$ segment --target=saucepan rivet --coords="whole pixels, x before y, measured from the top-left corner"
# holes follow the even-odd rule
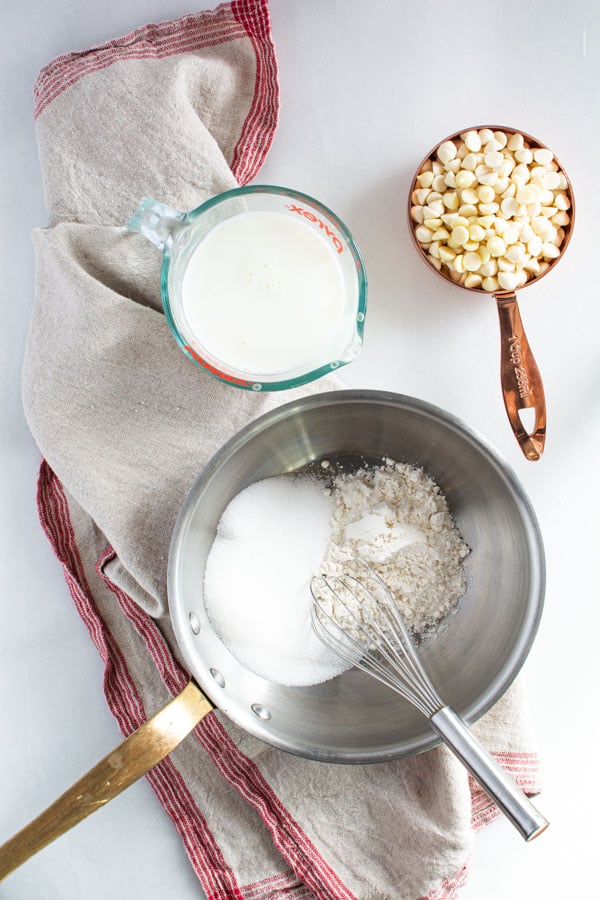
[[[271,712],[265,707],[257,703],[251,705],[252,711],[260,718],[267,720],[271,720],[272,716]]]
[[[191,611],[189,618],[190,626],[194,634],[199,634],[201,629],[200,621],[195,613]]]
[[[210,669],[211,674],[219,686],[223,688],[225,687],[225,679],[221,672],[214,668]]]

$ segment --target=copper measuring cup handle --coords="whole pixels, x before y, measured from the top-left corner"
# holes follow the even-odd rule
[[[501,346],[501,383],[504,403],[510,424],[523,453],[528,460],[539,460],[543,453],[546,435],[546,410],[544,390],[540,373],[524,329],[515,293],[495,293],[499,317]],[[528,433],[518,411],[531,408],[535,409],[535,420],[533,430]]]
[[[38,816],[0,847],[0,882],[26,861],[72,827],[103,806],[153,768],[173,750],[214,707],[194,683],[190,681],[184,690],[125,740]]]

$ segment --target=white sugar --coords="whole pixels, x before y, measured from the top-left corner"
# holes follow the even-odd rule
[[[274,682],[289,685],[315,684],[333,677],[348,667],[319,642],[310,625],[312,600],[309,581],[320,568],[329,543],[334,502],[318,481],[284,475],[262,480],[251,485],[234,497],[223,514],[206,565],[204,596],[207,613],[216,632],[235,658],[250,670]]]

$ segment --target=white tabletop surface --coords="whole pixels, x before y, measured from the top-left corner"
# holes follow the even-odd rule
[[[543,897],[564,900],[593,894],[597,865],[598,729],[593,690],[599,681],[600,597],[597,583],[600,496],[596,463],[600,438],[600,380],[598,276],[593,271],[600,252],[600,8],[594,0],[575,3],[469,0],[461,2],[381,0],[271,0],[272,27],[280,62],[281,120],[272,150],[258,180],[288,185],[323,199],[350,226],[363,252],[371,283],[364,352],[343,374],[348,386],[394,390],[430,401],[461,417],[486,437],[515,470],[537,510],[549,562],[546,607],[537,641],[523,671],[541,754],[544,792],[537,803],[552,822],[550,830],[527,846],[503,819],[477,836],[465,900]],[[33,297],[34,263],[30,232],[46,222],[32,118],[32,87],[38,70],[55,56],[115,37],[147,22],[166,20],[212,4],[182,0],[29,1],[2,6],[2,139],[0,143],[3,216],[2,376],[0,592],[0,842],[18,829],[116,744],[121,737],[102,696],[102,664],[74,608],[57,563],[39,525],[34,501],[39,454],[25,424],[20,401],[20,370]],[[499,387],[497,315],[493,301],[446,285],[423,267],[409,243],[404,210],[411,172],[428,149],[448,133],[485,122],[510,125],[533,134],[554,149],[572,178],[578,205],[576,233],[564,259],[550,277],[520,295],[521,312],[546,386],[549,440],[542,460],[531,464],[522,457],[505,418]],[[60,900],[198,898],[202,894],[176,833],[144,780],[30,861],[0,887],[0,897],[15,900]]]

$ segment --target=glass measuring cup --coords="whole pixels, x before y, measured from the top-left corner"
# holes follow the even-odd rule
[[[362,257],[348,229],[327,207],[305,194],[277,186],[240,187],[215,196],[191,212],[182,213],[156,200],[144,198],[126,228],[143,235],[162,251],[161,291],[165,317],[176,341],[189,358],[214,377],[239,388],[257,391],[286,389],[314,380],[356,359],[362,347],[367,298],[367,280]]]
[[[522,131],[501,126],[477,126],[456,132],[438,143],[421,162],[412,181],[409,196],[409,229],[414,243],[421,257],[435,273],[461,287],[494,297],[499,315],[501,385],[504,404],[511,427],[524,455],[530,460],[538,460],[543,453],[546,435],[546,406],[542,379],[525,331],[517,301],[516,290],[538,281],[554,267],[563,254],[571,238],[575,213],[572,186],[562,166],[545,144]],[[428,179],[419,179],[434,161],[441,162],[439,155],[441,148],[451,142],[459,147],[466,135],[480,135],[484,132],[506,136],[509,147],[511,140],[518,144],[519,135],[524,140],[523,150],[531,150],[531,163],[516,163],[528,167],[530,178],[522,184],[543,184],[543,175],[539,174],[534,178],[532,170],[543,163],[536,163],[536,151],[541,150],[540,160],[551,155],[557,176],[552,178],[552,185],[558,179],[557,192],[562,194],[561,207],[557,209],[560,234],[556,250],[548,249],[549,257],[543,257],[539,272],[534,271],[536,265],[530,262],[532,271],[526,273],[526,278],[512,286],[491,283],[487,290],[485,279],[477,286],[475,278],[465,285],[469,274],[456,271],[453,259],[439,259],[440,243],[432,254],[433,242],[421,241],[418,236],[420,213],[414,213],[420,201],[428,202],[423,185]],[[511,216],[517,228],[524,228],[528,204],[517,202],[519,192],[515,186],[515,200],[512,206],[519,215]],[[441,220],[442,234],[452,217],[450,207],[445,207]],[[486,211],[496,205],[503,215],[502,194],[495,196],[493,203],[483,206]],[[448,257],[460,248],[443,245]],[[442,163],[444,174],[452,184],[452,177],[448,175],[447,163]],[[533,425],[527,417],[526,409],[532,411]],[[477,178],[473,185],[478,190],[482,185]],[[483,145],[480,151],[466,151],[476,155],[488,145]],[[503,147],[496,150],[492,146],[491,152],[502,153]],[[495,210],[486,218],[495,219]],[[439,229],[432,232],[432,236],[440,233]],[[465,195],[461,191],[459,203]],[[554,208],[548,204],[547,211]],[[531,215],[530,220],[538,217]]]

